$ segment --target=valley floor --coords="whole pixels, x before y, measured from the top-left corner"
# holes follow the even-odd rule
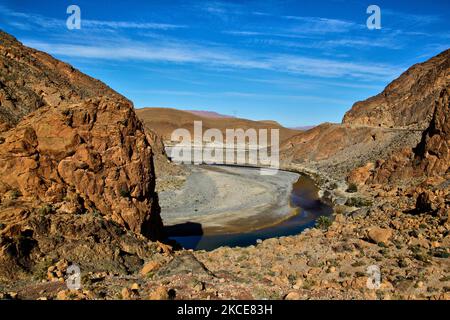
[[[201,224],[204,234],[231,233],[243,232],[262,228],[276,224],[295,213],[294,209],[290,207],[289,201],[293,183],[299,178],[298,174],[279,170],[276,175],[261,175],[259,169],[239,167],[201,165],[188,167],[190,172],[182,188],[178,189],[160,192],[159,199],[162,210],[161,214],[165,226],[171,226],[188,222]]]

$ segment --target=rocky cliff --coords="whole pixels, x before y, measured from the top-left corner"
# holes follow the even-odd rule
[[[0,259],[2,263],[0,274],[10,274],[18,270],[30,271],[44,257],[71,258],[81,265],[99,268],[105,265],[120,266],[127,271],[152,251],[145,253],[146,239],[157,239],[162,237],[162,226],[155,187],[155,176],[151,143],[130,102],[100,82],[89,77],[44,53],[25,47],[12,37],[2,32],[0,38],[0,161]],[[127,230],[132,234],[124,245],[121,234],[126,235]]]

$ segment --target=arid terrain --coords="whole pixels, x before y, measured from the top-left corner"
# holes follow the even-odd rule
[[[44,53],[26,47],[5,32],[0,32],[0,299],[78,300],[87,299],[450,299],[450,169],[450,50],[410,68],[378,95],[355,104],[346,114],[341,124],[323,124],[302,132],[282,128],[277,124],[164,109],[135,110],[131,102],[105,85]],[[318,219],[315,227],[293,236],[268,239],[244,248],[221,247],[212,251],[185,250],[165,237],[158,193],[181,191],[192,173],[171,163],[166,156],[163,143],[173,129],[185,126],[189,130],[194,119],[202,119],[205,127],[280,128],[282,169],[310,175],[316,182],[323,200],[333,205],[333,218]],[[68,267],[76,262],[82,273],[80,290],[68,290],[66,283]],[[381,273],[381,284],[373,288],[369,270],[375,266]]]

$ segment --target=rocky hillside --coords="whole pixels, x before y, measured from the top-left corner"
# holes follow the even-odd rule
[[[399,152],[395,153],[385,161],[383,160],[378,161],[371,174],[366,176],[368,180],[357,181],[361,183],[371,182],[382,183],[394,183],[400,180],[407,180],[411,178],[424,176],[444,178],[450,175],[450,109],[449,98],[450,88],[446,88],[441,91],[433,106],[433,114],[432,119],[427,129],[423,132],[421,141],[413,148],[404,148]]]
[[[389,127],[406,127],[410,126],[425,129],[432,116],[434,102],[443,88],[448,88],[450,81],[450,49],[449,49],[423,63],[417,64],[411,67],[398,78],[388,85],[383,92],[364,101],[355,103],[351,109],[344,116],[343,123],[355,125]]]
[[[281,145],[281,156],[285,166],[295,165],[324,173],[339,180],[345,178],[351,170],[361,167],[365,167],[357,172],[372,170],[377,162],[379,166],[385,160],[393,157],[400,161],[410,161],[400,159],[414,157],[411,150],[416,147],[423,138],[424,130],[433,131],[435,136],[437,131],[429,128],[435,114],[435,102],[439,97],[450,85],[450,49],[421,64],[415,65],[390,84],[383,92],[376,96],[355,104],[350,111],[346,113],[342,124],[323,124],[294,136]],[[410,175],[411,171],[407,174],[398,169],[393,175]],[[433,153],[428,152],[424,157],[434,159]],[[434,148],[447,148],[439,142]],[[367,171],[363,176],[367,177],[371,174]],[[434,136],[433,143],[439,139]],[[402,165],[398,162],[396,168]]]
[[[153,162],[153,153],[150,139],[155,137],[147,134],[132,105],[129,101],[100,82],[89,77],[44,53],[25,47],[3,31],[0,35],[0,117],[2,125],[0,140],[0,278],[36,271],[38,265],[64,258],[79,263],[81,267],[89,268],[127,271],[139,267],[145,257],[153,253],[147,239],[157,239],[162,237],[162,226],[155,187],[155,174]]]

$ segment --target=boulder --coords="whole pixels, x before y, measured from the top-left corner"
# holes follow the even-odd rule
[[[367,232],[368,239],[375,243],[388,243],[389,240],[392,236],[392,230],[389,228],[371,227]]]

